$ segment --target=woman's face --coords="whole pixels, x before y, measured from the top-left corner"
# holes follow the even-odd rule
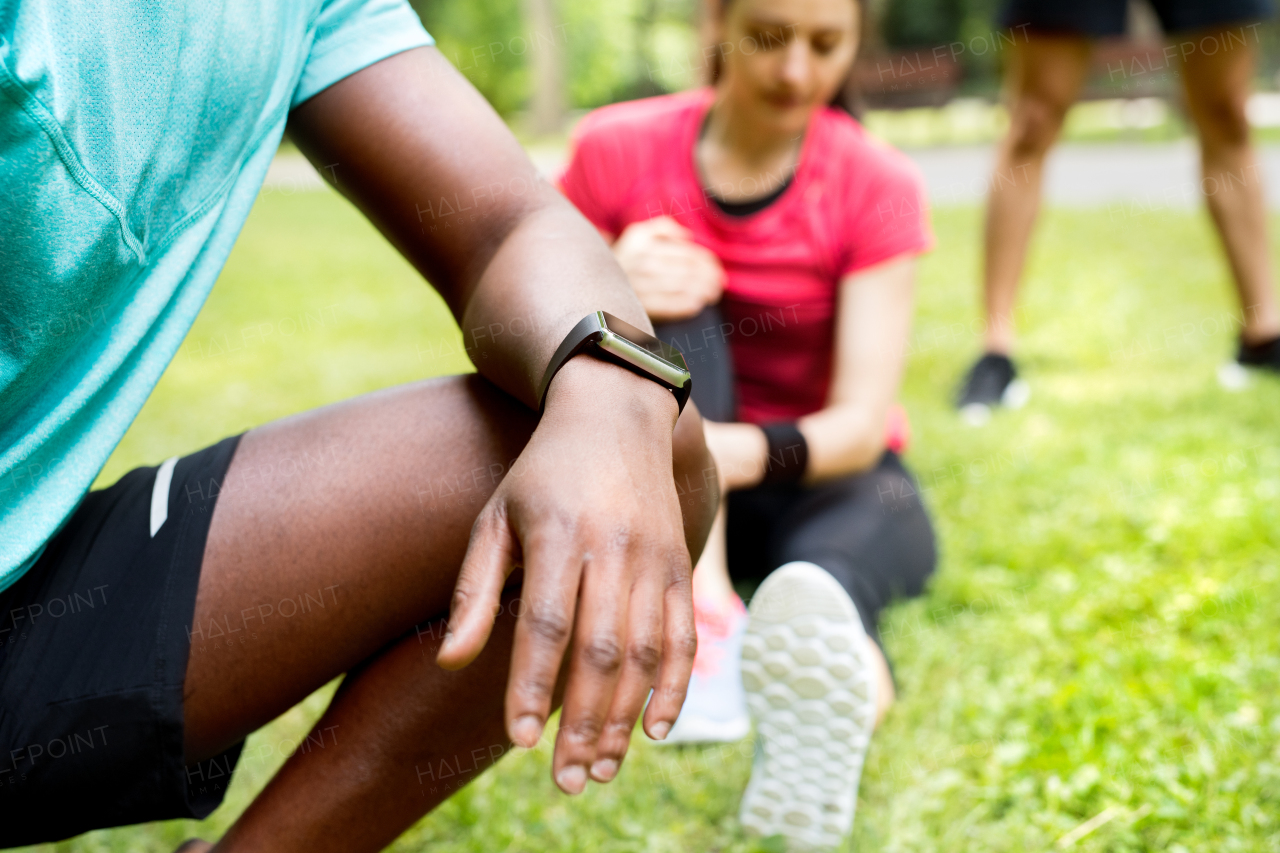
[[[717,85],[718,93],[744,118],[769,131],[801,134],[813,109],[829,103],[846,78],[856,53],[858,34],[858,10],[856,0],[721,0],[729,5],[720,17],[718,37],[724,53],[723,73]]]

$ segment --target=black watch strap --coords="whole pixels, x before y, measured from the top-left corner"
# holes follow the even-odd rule
[[[620,365],[673,391],[681,413],[691,393],[692,380],[683,356],[677,349],[606,312],[596,311],[583,318],[568,334],[553,355],[538,389],[539,412],[545,407],[546,394],[552,380],[564,363],[579,353],[590,349],[591,354]]]

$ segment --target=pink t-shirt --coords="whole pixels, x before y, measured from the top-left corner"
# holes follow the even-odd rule
[[[714,94],[710,88],[607,106],[588,115],[575,131],[570,162],[560,179],[561,190],[598,229],[617,237],[629,224],[664,215],[673,217],[719,258],[728,278],[721,305],[735,362],[738,420],[755,423],[796,419],[826,406],[834,355],[836,302],[842,277],[902,254],[923,252],[933,245],[922,181],[913,164],[901,153],[869,137],[854,119],[833,107],[817,112],[808,129],[793,180],[779,199],[759,213],[735,218],[721,212],[704,192],[694,161],[694,145]]]

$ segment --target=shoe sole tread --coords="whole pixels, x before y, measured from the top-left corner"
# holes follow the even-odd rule
[[[852,826],[858,784],[875,719],[874,683],[866,661],[865,634],[855,608],[836,580],[816,566],[788,564],[769,576],[753,598],[743,652],[742,669],[748,705],[757,730],[757,760],[740,809],[744,827],[765,836],[782,835],[798,849],[828,849],[837,847]]]

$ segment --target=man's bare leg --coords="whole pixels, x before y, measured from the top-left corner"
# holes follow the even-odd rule
[[[1044,160],[1059,134],[1067,111],[1076,100],[1087,71],[1092,46],[1085,38],[1034,36],[1018,41],[1012,49],[1006,84],[1010,113],[1010,129],[998,147],[996,164],[990,187],[985,223],[983,286],[987,321],[985,351],[1008,355],[1013,347],[1015,332],[1013,320],[1018,286],[1040,202]]]
[[[292,756],[214,849],[218,851],[382,850],[420,817],[467,784],[511,747],[504,729],[502,701],[516,619],[507,612],[518,608],[518,599],[508,596],[489,645],[474,664],[458,673],[442,670],[434,661],[445,629],[442,621],[409,635],[348,678],[313,731],[311,747]]]
[[[1245,109],[1253,77],[1255,50],[1252,36],[1247,28],[1236,27],[1200,35],[1199,43],[1210,41],[1219,48],[1212,53],[1196,50],[1182,60],[1182,77],[1188,110],[1198,130],[1201,147],[1202,190],[1223,245],[1243,311],[1245,343],[1254,344],[1280,336],[1280,307],[1277,302],[1267,234],[1263,188]]]
[[[267,425],[246,435],[227,474],[212,522],[198,592],[184,702],[187,762],[209,759],[340,674],[349,675],[316,730],[328,746],[297,753],[219,845],[219,850],[379,850],[450,792],[419,784],[419,770],[446,758],[465,783],[507,747],[502,708],[513,623],[505,612],[481,658],[461,672],[444,672],[433,662],[442,631],[421,635],[413,626],[445,615],[475,517],[533,431],[534,414],[476,376],[421,383],[383,391]],[[689,493],[682,504],[691,508],[700,496]]]

